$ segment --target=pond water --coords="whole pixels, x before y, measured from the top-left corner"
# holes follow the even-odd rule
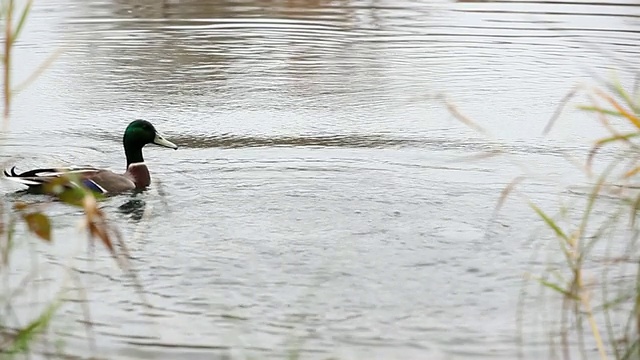
[[[517,304],[524,272],[536,266],[531,236],[541,225],[522,199],[514,198],[496,218],[492,214],[503,188],[515,177],[527,172],[533,176],[524,189],[543,206],[555,205],[562,185],[582,180],[565,155],[584,156],[592,139],[604,134],[594,118],[568,108],[548,137],[540,134],[565,95],[576,86],[618,76],[628,86],[640,65],[640,7],[633,1],[593,2],[361,0],[239,1],[164,0],[113,1],[37,0],[16,50],[15,84],[22,82],[52,54],[59,54],[50,67],[15,98],[9,134],[4,141],[3,159],[19,169],[73,163],[101,166],[124,171],[121,133],[131,120],[144,117],[181,148],[177,151],[148,146],[144,153],[155,183],[145,194],[113,196],[102,204],[127,241],[145,300],[100,246],[88,252],[76,225],[81,218],[74,209],[51,204],[55,227],[55,244],[39,249],[48,282],[68,281],[85,291],[65,293],[70,300],[61,311],[57,334],[66,352],[83,357],[126,358],[282,358],[295,351],[304,359],[446,359],[513,358],[520,351],[533,359],[547,352],[545,326],[524,324],[522,331],[530,341],[518,341]],[[446,101],[491,133],[488,137],[454,119]],[[507,154],[493,158],[459,161],[491,149],[498,143]],[[35,200],[36,196],[14,195],[17,185],[3,184],[8,197]],[[86,313],[88,303],[95,343],[87,342]],[[42,304],[47,297],[41,293],[34,302]]]

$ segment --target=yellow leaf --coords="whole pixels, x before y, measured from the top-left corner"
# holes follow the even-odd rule
[[[18,201],[14,203],[14,209],[18,211],[20,211],[25,210],[28,206],[28,204],[27,203]]]
[[[31,213],[23,215],[23,218],[27,224],[29,230],[35,234],[42,239],[47,241],[51,241],[51,226],[49,218],[45,215],[41,213]]]

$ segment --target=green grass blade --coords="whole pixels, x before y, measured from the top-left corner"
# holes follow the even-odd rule
[[[622,140],[627,140],[640,136],[640,132],[631,132],[633,133],[620,134],[605,138],[601,139],[596,142],[596,145],[600,146],[609,143]]]
[[[566,242],[570,242],[568,237],[556,223],[553,219],[552,219],[541,209],[537,206],[531,202],[529,202],[529,205],[543,220],[555,233],[558,237],[562,239]]]
[[[8,226],[6,234],[6,239],[7,239],[5,251],[2,255],[3,256],[2,263],[5,266],[9,264],[9,256],[14,246],[14,237],[16,225],[16,219],[12,217],[9,220]]]
[[[0,19],[4,20],[5,18],[6,20],[7,16],[8,5],[6,1],[0,1]]]
[[[30,12],[32,3],[32,0],[29,0],[23,10],[18,23],[13,33],[11,40],[12,43],[16,41],[25,23],[27,17]]]
[[[571,241],[567,235],[560,228],[553,219],[552,219],[541,209],[531,202],[529,201],[530,206],[543,220],[555,233],[562,241],[558,242],[568,264],[573,264],[573,260],[570,252],[567,247],[567,245],[571,246]]]
[[[618,111],[606,109],[596,106],[578,106],[578,109],[585,111],[601,113],[602,114],[618,117],[623,117],[622,113],[618,112]]]
[[[625,101],[627,105],[633,110],[635,114],[639,114],[639,110],[638,105],[633,99],[629,93],[625,90],[617,79],[615,81],[608,84],[608,87],[616,94]]]
[[[8,347],[7,352],[10,354],[15,354],[25,352],[29,350],[29,348],[36,336],[43,332],[49,325],[56,311],[61,306],[59,302],[55,301],[48,306],[41,314],[24,328],[18,331],[12,343]]]
[[[538,282],[539,282],[544,286],[560,293],[569,298],[573,300],[578,301],[580,300],[577,295],[574,294],[574,293],[563,288],[559,285],[543,279],[538,278]]]
[[[638,340],[635,340],[632,345],[627,348],[625,353],[621,359],[624,360],[632,359],[633,358],[637,358],[637,356],[632,356],[637,352],[638,346]]]

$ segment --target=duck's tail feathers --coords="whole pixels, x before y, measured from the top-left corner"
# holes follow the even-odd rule
[[[3,170],[6,179],[29,186],[30,187],[43,185],[63,175],[85,175],[97,172],[98,169],[91,167],[79,167],[57,168],[45,168],[32,170],[21,173],[17,173],[15,170],[15,165],[9,170],[11,171]]]

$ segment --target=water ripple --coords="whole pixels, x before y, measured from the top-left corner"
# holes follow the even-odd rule
[[[34,3],[33,17],[16,44],[16,78],[22,79],[39,66],[46,55],[62,47],[66,52],[32,87],[16,97],[12,137],[5,138],[2,160],[16,160],[20,168],[70,162],[122,167],[122,130],[132,118],[147,118],[181,148],[177,151],[144,148],[155,182],[147,192],[102,201],[103,210],[117,219],[150,307],[134,291],[130,279],[118,271],[105,250],[97,246],[90,256],[69,255],[77,262],[71,271],[86,284],[88,298],[68,292],[69,304],[60,317],[79,327],[65,332],[65,339],[81,341],[87,336],[82,306],[89,301],[99,345],[112,357],[149,358],[208,358],[241,349],[256,358],[285,358],[287,340],[303,339],[300,352],[310,358],[394,359],[516,357],[513,332],[514,297],[519,289],[518,276],[532,266],[526,238],[536,220],[529,207],[507,202],[499,220],[490,218],[502,190],[519,174],[518,164],[535,168],[543,179],[522,184],[541,205],[555,204],[558,183],[576,178],[564,156],[585,157],[590,145],[580,140],[602,134],[584,114],[568,110],[555,138],[537,137],[563,96],[576,85],[617,67],[635,69],[623,82],[631,83],[639,65],[640,6],[634,1],[481,1],[361,0],[270,1],[246,0],[114,1],[51,0]],[[486,139],[456,122],[438,99],[442,93],[460,105],[461,111],[495,135],[495,141]],[[50,206],[61,239],[74,239],[79,210]],[[473,158],[478,153],[489,155],[497,148],[509,157]],[[57,246],[67,251],[68,241],[54,241],[43,253]],[[10,194],[8,200],[37,201],[25,195]],[[46,257],[47,262],[62,269],[63,261]]]

